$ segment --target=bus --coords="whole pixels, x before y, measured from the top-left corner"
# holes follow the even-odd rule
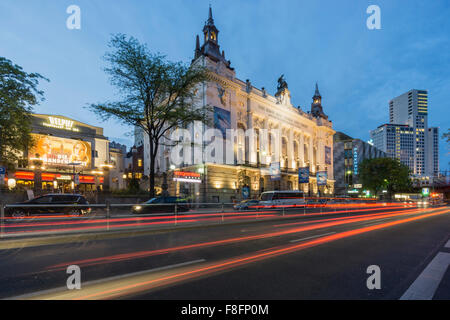
[[[259,206],[264,207],[306,207],[305,193],[302,191],[269,191],[267,192],[263,192],[260,197]]]

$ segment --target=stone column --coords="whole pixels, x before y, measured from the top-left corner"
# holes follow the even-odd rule
[[[294,136],[293,129],[291,128],[289,128],[288,135],[288,148],[287,152],[288,158],[288,168],[293,168],[295,167],[295,163],[294,144]]]
[[[257,150],[255,144],[255,136],[254,127],[253,116],[253,112],[249,111],[248,110],[247,117],[247,130],[245,139],[249,142],[245,144],[248,146],[248,150],[245,150],[246,156],[246,161],[247,161],[251,164],[256,164],[257,162],[256,156],[257,152],[256,153]]]
[[[313,141],[312,134],[309,138],[309,156],[310,168],[314,166],[315,166],[314,151]]]
[[[299,149],[299,158],[301,163],[299,164],[302,166],[304,166],[306,161],[304,151],[304,137],[303,133],[300,134]]]

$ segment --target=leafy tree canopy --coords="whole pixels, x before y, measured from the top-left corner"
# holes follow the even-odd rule
[[[203,67],[168,61],[162,54],[150,52],[146,45],[142,44],[133,37],[128,37],[122,34],[113,36],[109,44],[110,51],[104,57],[109,66],[104,70],[109,76],[112,85],[118,89],[120,100],[95,104],[91,104],[88,108],[105,120],[113,118],[125,124],[138,127],[147,135],[150,145],[150,196],[154,197],[155,162],[161,139],[174,128],[183,127],[195,121],[207,122],[207,108],[199,108],[196,103],[197,93],[200,84],[208,79],[208,72]]]
[[[43,100],[43,92],[37,88],[40,80],[49,80],[36,73],[27,73],[19,66],[14,64],[9,60],[0,56],[0,164],[5,165],[11,169],[19,159],[22,152],[33,143],[30,133],[31,131],[31,117],[32,107]]]
[[[397,159],[385,158],[378,158],[374,159],[364,159],[360,165],[359,179],[362,183],[364,188],[370,190],[376,194],[379,194],[382,190],[386,190],[391,197],[394,192],[407,192],[412,190],[412,183],[409,174],[409,167],[401,163]]]

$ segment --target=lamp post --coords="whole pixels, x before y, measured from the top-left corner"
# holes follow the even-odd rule
[[[78,190],[79,180],[78,176],[76,176],[76,166],[81,165],[81,163],[76,162],[72,162],[68,164],[72,166],[73,166],[73,174],[74,190],[75,188],[74,193],[76,189],[77,190]]]
[[[109,191],[110,183],[110,170],[114,168],[115,167],[111,164],[105,161],[106,162],[99,167],[106,173],[104,182],[104,186],[107,191]]]

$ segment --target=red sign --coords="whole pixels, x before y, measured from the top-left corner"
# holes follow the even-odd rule
[[[34,180],[35,175],[34,172],[25,172],[20,171],[15,173],[15,178],[18,180],[30,180],[30,181]],[[51,182],[63,176],[63,175],[60,174],[48,173],[42,173],[41,176],[42,181],[47,182]],[[84,176],[80,175],[79,177],[80,179],[80,183],[89,184],[95,184],[95,176]],[[104,183],[104,177],[99,177],[99,181],[101,184]],[[70,176],[73,181],[73,175],[64,175],[65,176]]]

